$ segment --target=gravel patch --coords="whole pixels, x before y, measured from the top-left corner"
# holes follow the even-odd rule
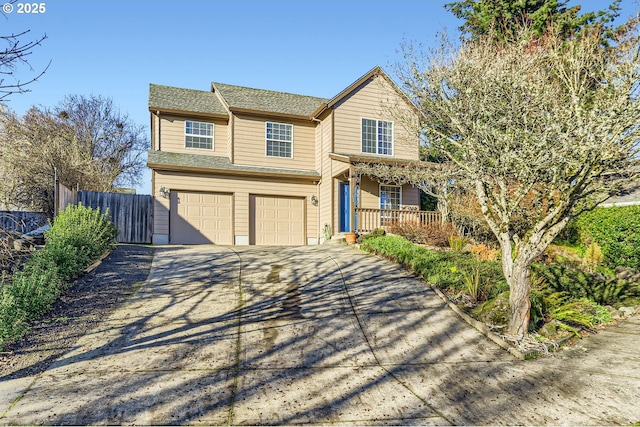
[[[0,354],[0,381],[38,374],[44,371],[58,358],[73,348],[77,340],[104,320],[129,297],[148,276],[153,256],[153,247],[138,245],[118,245],[102,263],[90,273],[84,275],[71,284],[54,304],[49,312],[36,321],[32,322],[30,331],[20,339],[6,346]]]

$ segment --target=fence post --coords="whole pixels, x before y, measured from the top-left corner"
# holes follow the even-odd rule
[[[57,169],[58,168],[54,167],[54,213],[53,218],[55,222],[55,219],[58,215],[59,207],[59,203],[58,196],[59,192],[58,185],[59,185],[57,177]]]

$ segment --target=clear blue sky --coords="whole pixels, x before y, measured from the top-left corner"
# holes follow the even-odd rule
[[[17,14],[17,3],[12,13],[0,17],[0,36],[30,30],[29,39],[47,35],[41,46],[34,49],[29,59],[33,72],[23,66],[16,71],[22,81],[30,79],[51,60],[51,65],[44,76],[30,87],[31,93],[12,95],[6,105],[20,115],[33,105],[54,106],[69,94],[97,94],[109,97],[136,123],[148,126],[150,120],[147,105],[149,84],[154,83],[208,91],[211,81],[331,98],[377,64],[387,69],[401,59],[397,52],[403,40],[431,45],[437,32],[446,29],[449,34],[457,36],[458,21],[442,6],[450,1],[431,0],[357,1],[349,0],[307,1],[184,0],[180,1],[86,0],[35,0],[46,5],[43,14]],[[610,1],[583,0],[571,2],[582,4],[585,10],[603,9]],[[623,0],[623,19],[638,10],[638,0]],[[137,190],[141,195],[150,193],[150,173],[146,172]]]

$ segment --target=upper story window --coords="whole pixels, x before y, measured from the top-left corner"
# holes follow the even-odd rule
[[[185,123],[185,147],[188,148],[204,149],[213,150],[214,144],[214,124],[211,123],[192,121],[187,120]]]
[[[293,153],[292,147],[293,143],[293,125],[289,124],[282,124],[280,123],[266,122],[266,156],[276,157],[293,158]]]
[[[362,118],[362,152],[385,155],[393,155],[393,122],[371,119]]]

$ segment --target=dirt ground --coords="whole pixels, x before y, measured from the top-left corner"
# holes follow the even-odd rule
[[[92,272],[81,277],[71,284],[63,294],[54,304],[50,311],[32,324],[30,332],[17,341],[5,347],[0,354],[0,381],[41,373],[55,360],[72,349],[74,343],[88,331],[95,327],[100,321],[107,318],[147,277],[151,267],[153,247],[139,245],[118,245],[106,259]]]

